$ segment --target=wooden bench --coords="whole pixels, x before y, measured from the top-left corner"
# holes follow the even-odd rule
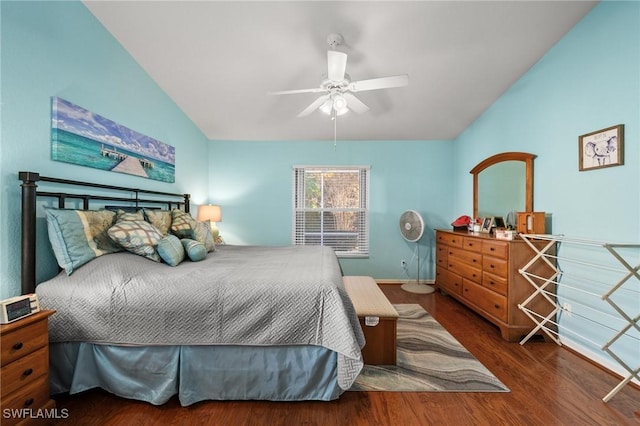
[[[371,365],[396,365],[396,337],[398,313],[386,297],[373,278],[366,276],[343,276],[343,282],[346,290],[353,304],[365,336],[366,343],[362,351],[364,363]]]

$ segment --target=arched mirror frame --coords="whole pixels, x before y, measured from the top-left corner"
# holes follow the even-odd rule
[[[507,161],[523,161],[525,164],[525,207],[524,211],[528,212],[533,211],[533,160],[536,156],[530,153],[518,152],[504,152],[489,157],[477,164],[470,172],[473,176],[473,213],[474,217],[478,217],[478,189],[479,191],[478,178],[480,172],[493,165]]]

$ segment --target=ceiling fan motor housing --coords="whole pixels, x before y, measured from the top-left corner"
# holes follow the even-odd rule
[[[343,43],[343,39],[342,35],[335,33],[330,33],[327,38],[327,42],[332,49],[334,49],[338,46],[342,45]]]

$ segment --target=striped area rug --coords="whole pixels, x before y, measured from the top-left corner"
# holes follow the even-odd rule
[[[350,390],[355,391],[394,391],[417,392],[509,392],[508,388],[489,371],[429,314],[418,304],[399,304],[394,305],[399,314],[397,326],[397,366],[376,366],[366,365]]]

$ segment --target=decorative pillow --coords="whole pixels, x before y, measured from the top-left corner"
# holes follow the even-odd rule
[[[143,221],[144,219],[143,211],[139,210],[135,212],[129,212],[122,210],[118,210],[117,213],[116,220],[116,224],[117,222],[126,221]]]
[[[176,266],[184,260],[185,256],[185,250],[180,240],[176,236],[172,235],[166,235],[163,239],[159,241],[157,247],[157,251],[159,255],[163,261],[171,266]]]
[[[162,261],[157,252],[156,247],[158,243],[163,237],[159,230],[149,223],[143,220],[136,220],[134,221],[121,221],[112,226],[108,231],[108,235],[115,241],[128,251],[148,258],[157,262]]]
[[[204,244],[194,240],[185,238],[180,240],[184,248],[187,255],[191,261],[200,261],[206,258],[207,254],[207,251]]]
[[[170,231],[172,220],[172,212],[168,210],[160,210],[144,209],[144,213],[147,221],[153,225],[164,235],[168,235]]]
[[[192,239],[193,232],[196,222],[189,213],[184,212],[178,209],[174,209],[172,212],[172,220],[171,229],[172,233],[181,239],[185,238]]]
[[[64,269],[69,276],[74,270],[93,259],[102,255],[121,251],[121,248],[112,241],[107,234],[107,230],[114,224],[115,213],[107,210],[88,211],[65,209],[45,208],[49,238],[57,261],[60,267]]]
[[[208,252],[215,251],[215,243],[212,232],[209,222],[197,222],[193,229],[193,233],[192,238],[203,244]]]

